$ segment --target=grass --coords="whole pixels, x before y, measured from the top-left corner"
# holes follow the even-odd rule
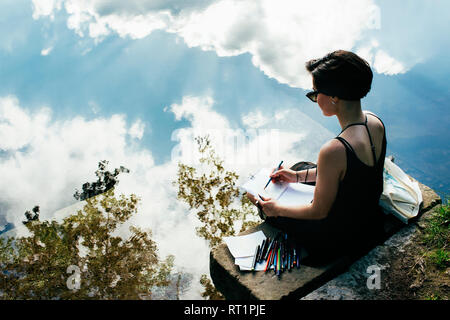
[[[425,297],[424,301],[425,300],[442,300],[442,298],[437,294],[431,293],[433,294],[428,295],[430,296]]]
[[[420,261],[419,266],[415,266],[417,279],[420,284],[418,292],[418,298],[428,300],[445,300],[449,298],[449,282],[450,252],[449,248],[450,240],[450,204],[448,199],[445,203],[434,208],[429,216],[424,219],[425,225],[422,233],[419,237],[419,246],[416,255],[416,261]]]
[[[450,262],[450,255],[448,251],[448,250],[441,249],[437,249],[432,252],[430,256],[429,256],[432,262],[433,263],[434,263],[436,267],[440,269],[444,269],[449,266]]]
[[[440,205],[435,211],[426,221],[427,227],[425,228],[422,240],[423,244],[427,247],[428,251],[427,257],[430,262],[440,269],[444,269],[450,265],[450,254],[448,246],[450,242],[450,202],[447,200],[446,204]]]

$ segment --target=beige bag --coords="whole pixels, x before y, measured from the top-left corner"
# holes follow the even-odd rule
[[[383,174],[384,180],[383,192],[380,198],[380,202],[379,203],[383,210],[386,214],[392,214],[398,218],[403,222],[407,224],[410,219],[416,217],[418,213],[423,200],[421,191],[417,182],[410,179],[402,169],[392,162],[389,158],[385,158],[384,170]]]

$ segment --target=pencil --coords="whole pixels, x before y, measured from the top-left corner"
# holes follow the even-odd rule
[[[258,256],[260,246],[259,245],[256,247],[255,254],[253,260],[252,267],[252,271],[254,271],[256,265],[257,259],[257,254]]]
[[[293,265],[296,265],[297,255],[296,248],[295,247],[293,248],[294,254],[293,261]]]
[[[273,245],[274,241],[274,240],[273,238],[270,242],[268,249],[267,248],[265,259],[268,259],[269,252],[271,249]]]
[[[277,274],[278,274],[281,267],[280,263],[279,263],[281,255],[281,242],[277,249],[277,254],[276,258],[277,257],[276,261],[277,269]]]
[[[271,267],[273,265],[274,257],[276,253],[277,242],[275,241],[274,240],[272,251],[273,249],[273,253],[270,260],[271,261],[270,263]]]
[[[276,240],[274,246],[273,250],[274,252],[271,259],[271,266],[272,264],[274,268],[274,272],[276,272],[276,262],[277,250],[278,244]]]
[[[283,242],[280,248],[280,271],[282,272],[284,269],[284,249],[285,245]]]
[[[292,248],[288,247],[288,255],[287,268],[289,272],[291,268],[291,249]]]
[[[291,268],[294,268],[295,263],[296,259],[296,252],[294,244],[292,247],[292,263]]]
[[[265,187],[264,186],[264,190],[269,184],[272,180],[272,178],[271,176]],[[281,166],[283,162],[284,161],[281,161],[276,170],[277,172]]]
[[[270,237],[268,237],[265,242],[262,255],[261,258],[261,260],[266,260],[266,253],[268,250],[269,249]]]
[[[259,253],[257,258],[257,262],[261,262],[261,258],[263,254],[265,243],[266,240],[264,239],[261,245]]]
[[[272,254],[272,251],[270,251],[268,257],[264,271],[265,273],[267,271],[269,264],[270,258]]]

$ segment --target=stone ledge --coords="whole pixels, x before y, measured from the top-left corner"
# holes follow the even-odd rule
[[[300,269],[296,269],[283,273],[280,280],[273,272],[250,272],[240,271],[226,245],[223,243],[210,251],[210,273],[214,284],[219,291],[229,300],[265,300],[298,299],[302,298],[344,272],[356,261],[363,256],[355,257],[344,257],[322,266],[310,266],[301,264]],[[422,208],[417,217],[411,220],[409,224],[416,224],[424,212],[429,210],[441,202],[440,198],[433,190],[426,186],[419,183],[423,198],[423,203]],[[391,215],[386,216],[385,230],[387,234],[386,240],[405,226],[407,226]],[[267,223],[263,223],[240,234],[242,235],[255,232],[259,230],[263,231],[266,236],[271,237],[278,231]]]

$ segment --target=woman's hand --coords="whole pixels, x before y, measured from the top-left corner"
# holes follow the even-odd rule
[[[285,182],[292,183],[297,182],[297,180],[296,171],[290,169],[286,169],[281,166],[279,170],[274,169],[272,170],[272,174],[269,176],[272,178],[272,182],[274,183],[279,182]]]
[[[250,201],[256,206],[263,211],[266,216],[278,216],[279,214],[279,208],[278,203],[270,198],[266,198],[262,197],[258,199],[251,194],[247,192],[246,194]]]
[[[258,202],[262,209],[264,213],[268,216],[274,217],[279,216],[280,208],[277,201],[270,199],[272,198],[267,198],[261,197]]]

